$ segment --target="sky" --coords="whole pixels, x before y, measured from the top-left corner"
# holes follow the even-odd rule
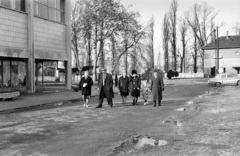
[[[236,22],[240,22],[240,0],[186,0],[178,0],[178,10],[177,15],[178,17],[182,17],[195,3],[202,4],[206,2],[208,3],[210,7],[214,8],[214,10],[218,11],[218,14],[216,20],[216,24],[219,25],[224,21],[225,25],[219,28],[219,36],[226,36],[226,32],[228,31],[230,36],[231,35],[235,35],[234,31],[232,29],[232,24],[233,26]],[[153,15],[154,16],[155,22],[155,39],[157,43],[155,43],[155,51],[162,51],[161,43],[161,39],[162,31],[161,33],[163,18],[164,18],[164,14],[169,11],[170,3],[171,5],[171,0],[120,0],[121,3],[126,6],[132,5],[132,10],[137,11],[141,14],[141,20],[142,24],[146,24],[150,19]]]
[[[227,30],[229,33],[229,35],[235,35],[234,30],[233,32],[232,27],[235,23],[239,22],[240,24],[240,0],[178,0],[178,10],[177,15],[178,17],[182,17],[195,3],[202,4],[206,2],[210,7],[214,8],[215,11],[218,11],[218,14],[215,21],[216,21],[216,25],[220,25],[223,21],[225,23],[224,26],[220,27],[219,30],[219,36],[226,36]],[[161,33],[163,18],[164,18],[164,14],[169,11],[170,3],[171,5],[172,0],[120,0],[121,3],[125,6],[132,6],[131,9],[135,11],[139,11],[139,12],[141,16],[140,22],[144,25],[145,24],[150,20],[152,16],[154,16],[155,22],[155,44],[155,48],[154,46],[155,53],[157,53],[162,50],[162,46],[161,39],[162,31]],[[71,0],[74,1],[76,0]]]

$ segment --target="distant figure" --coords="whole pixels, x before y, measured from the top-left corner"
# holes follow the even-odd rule
[[[158,105],[161,106],[162,95],[162,91],[164,91],[164,85],[162,77],[158,75],[158,74],[157,70],[154,70],[154,73],[150,80],[151,80],[151,84],[150,87],[152,92],[154,105],[153,104],[154,108],[156,105],[156,101],[158,101]]]
[[[143,100],[144,100],[144,105],[148,105],[148,94],[150,91],[149,86],[147,81],[145,84],[143,84],[141,88]]]
[[[82,93],[82,95],[84,102],[84,107],[88,107],[88,103],[91,96],[91,90],[93,83],[93,81],[91,77],[89,77],[89,73],[90,72],[86,71],[85,70],[84,75],[81,79],[79,85],[79,89]]]
[[[106,73],[106,69],[102,69],[101,71],[102,71],[101,75],[100,75],[98,83],[99,95],[99,105],[95,108],[101,108],[105,97],[106,99],[107,97],[108,104],[111,108],[113,105],[112,97],[113,98],[114,98],[113,85],[113,79],[111,74]]]
[[[138,73],[136,72],[138,71],[134,70],[133,69],[132,74],[130,77],[130,83],[131,91],[131,95],[133,98],[133,103],[131,104],[136,105],[137,103],[138,97],[140,96],[141,82],[140,76],[136,74]]]
[[[127,74],[125,73],[124,71],[122,75],[119,79],[118,86],[120,93],[120,94],[122,98],[122,103],[126,103],[127,99],[127,97],[129,94],[129,77],[125,75]]]

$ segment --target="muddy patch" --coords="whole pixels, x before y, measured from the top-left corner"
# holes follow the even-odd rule
[[[193,146],[203,147],[207,147],[212,149],[213,150],[224,150],[229,149],[232,147],[228,145],[216,144],[212,144],[198,143],[192,143],[194,144],[189,144]]]
[[[148,150],[158,146],[164,146],[168,144],[168,141],[164,140],[158,139],[154,137],[142,135],[136,135],[138,136],[133,136],[129,139],[121,143],[120,146],[114,148],[114,149],[113,153],[109,154],[108,156],[122,155],[125,154],[136,153],[136,152]]]

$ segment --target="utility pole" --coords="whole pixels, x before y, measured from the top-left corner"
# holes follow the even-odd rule
[[[215,48],[215,74],[216,76],[219,72],[218,73],[219,67],[219,43],[218,30],[218,26],[216,29],[216,33]]]

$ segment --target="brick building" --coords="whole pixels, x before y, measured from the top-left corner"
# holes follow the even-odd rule
[[[228,36],[228,35],[219,38],[219,68],[223,68],[223,72],[232,73],[236,75],[238,74],[239,76],[240,72],[240,36]],[[215,69],[216,51],[216,47],[217,47],[215,42],[212,42],[202,48],[204,51],[204,74],[207,75],[214,76],[215,74]]]
[[[0,92],[6,92],[18,90],[34,93],[38,84],[44,84],[45,81],[56,81],[53,78],[60,63],[65,69],[64,81],[66,88],[70,89],[71,83],[71,29],[70,25],[71,9],[71,0],[0,0]]]

